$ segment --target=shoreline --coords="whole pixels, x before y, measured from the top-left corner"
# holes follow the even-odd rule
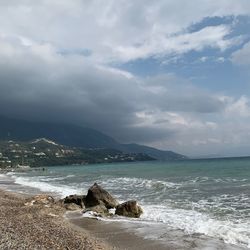
[[[154,249],[161,250],[230,250],[243,250],[248,248],[241,247],[229,244],[225,244],[222,240],[216,239],[202,235],[198,234],[194,235],[189,235],[183,234],[183,232],[179,230],[169,230],[166,235],[164,232],[164,239],[160,239],[144,238],[145,234],[138,233],[138,231],[146,229],[138,224],[131,225],[131,224],[124,225],[124,222],[114,221],[106,221],[89,218],[84,217],[80,218],[77,216],[77,212],[72,212],[72,214],[68,216],[69,221],[79,228],[80,230],[83,229],[93,233],[97,238],[105,241],[109,243],[116,249],[143,250],[150,250]],[[160,228],[156,228],[151,225],[150,230],[152,233]]]
[[[141,250],[149,250],[153,249],[162,250],[171,250],[173,248],[162,245],[155,240],[148,240],[136,235],[132,232],[128,232],[121,226],[119,222],[107,222],[101,221],[91,218],[80,218],[81,213],[76,211],[69,211],[62,207],[55,204],[49,207],[45,206],[37,206],[37,205],[29,207],[25,206],[25,202],[35,195],[40,194],[49,194],[56,198],[55,194],[43,192],[35,188],[25,187],[14,183],[12,177],[1,176],[0,181],[0,202],[1,206],[0,211],[0,230],[2,238],[0,240],[0,249],[35,249],[39,248],[46,249],[108,249],[118,250],[120,249]],[[21,240],[12,236],[12,234],[17,234],[18,231],[25,231],[34,225],[28,225],[26,229],[26,218],[29,220],[33,220],[32,224],[37,225],[37,217],[39,217],[39,222],[43,221],[42,227],[49,229],[51,228],[51,224],[48,223],[47,219],[51,220],[55,223],[52,227],[56,226],[58,230],[62,227],[74,235],[82,237],[87,242],[87,246],[76,248],[58,248],[52,245],[47,248],[34,242],[27,243],[29,238],[23,246],[17,246],[17,242],[22,242]],[[3,229],[4,226],[9,220],[13,221],[12,226],[8,229]],[[36,231],[37,226],[35,226],[31,236],[32,238],[34,234],[43,235]],[[14,221],[23,222],[24,227],[20,228],[20,223],[16,225]],[[61,240],[59,238],[54,240],[54,243]],[[21,218],[19,217],[20,211],[22,211],[22,215]],[[72,236],[72,241],[75,239]],[[7,240],[9,245],[6,245]],[[69,214],[73,216],[68,216]]]
[[[177,248],[170,244],[166,245],[161,242],[157,240],[153,240],[147,239],[141,236],[139,236],[134,233],[132,228],[129,229],[122,226],[121,222],[105,221],[101,221],[96,219],[90,218],[83,218],[75,217],[70,215],[66,216],[67,220],[75,226],[80,230],[83,229],[93,233],[97,239],[105,240],[103,242],[107,242],[113,246],[113,249],[118,249],[141,250],[150,250],[154,249],[161,250],[172,250]],[[74,214],[74,212],[71,213]]]
[[[48,207],[40,206],[34,206],[28,207],[24,205],[26,199],[34,195],[44,193],[38,189],[23,186],[19,184],[15,184],[11,177],[5,177],[0,175],[0,214],[0,230],[2,238],[0,241],[0,249],[96,249],[121,249],[140,250],[155,249],[159,250],[180,249],[209,249],[232,250],[247,249],[225,243],[215,239],[200,235],[185,235],[180,231],[169,231],[163,235],[167,240],[145,238],[145,234],[137,233],[142,229],[139,224],[133,225],[117,221],[103,221],[87,218],[83,218],[79,212],[69,212],[61,206],[56,205]],[[52,234],[47,234],[47,231],[56,232],[57,237],[50,238]],[[67,245],[73,244],[78,241],[80,245],[67,248]],[[150,225],[150,233],[159,229]],[[19,236],[18,232],[25,232],[25,241],[23,235]],[[48,239],[52,245],[46,246]],[[3,190],[4,186],[11,191]],[[54,193],[46,193],[55,197]],[[20,241],[25,247],[20,246]],[[32,239],[36,234],[35,240]],[[58,248],[56,244],[61,245]],[[29,244],[33,244],[30,248]],[[9,224],[12,227],[8,228]],[[28,220],[28,226],[26,226]]]
[[[0,249],[26,249],[30,250],[37,249],[88,249],[93,250],[98,249],[102,249],[106,250],[114,248],[107,243],[96,238],[89,234],[89,232],[85,230],[76,230],[68,221],[64,219],[65,209],[55,204],[51,205],[40,205],[26,206],[25,203],[27,201],[28,195],[18,194],[0,189],[0,230],[1,234],[0,241]]]
[[[56,204],[50,206],[44,205],[25,206],[26,201],[30,199],[30,196],[26,194],[19,194],[4,190],[0,188],[0,230],[1,234],[0,241],[0,249],[26,249],[30,250],[37,249],[85,249],[94,250],[98,249],[107,250],[111,249],[116,250],[122,249],[139,250],[148,250],[152,249],[163,250],[169,250],[174,249],[159,244],[155,241],[147,240],[142,237],[137,236],[131,232],[129,233],[117,224],[111,223],[107,225],[94,219],[86,218],[78,219],[70,218],[66,216],[67,212],[64,208]]]

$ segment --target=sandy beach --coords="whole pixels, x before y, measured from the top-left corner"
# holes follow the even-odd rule
[[[30,201],[34,198],[35,190],[31,190],[32,195],[22,194],[8,191],[0,189],[0,249],[73,249],[101,249],[105,250],[110,249],[116,250],[121,249],[140,250],[159,249],[174,249],[169,246],[165,246],[156,242],[158,241],[147,240],[142,237],[136,236],[133,232],[129,232],[116,223],[107,223],[93,219],[87,218],[79,218],[82,211],[76,212],[68,211],[57,202],[46,205],[44,204],[38,204],[30,205]],[[21,187],[16,185],[7,179],[1,181],[1,185],[10,186],[14,189]]]
[[[149,240],[136,236],[133,232],[129,232],[119,225],[119,223],[107,223],[93,219],[87,218],[81,218],[81,211],[68,211],[57,202],[48,205],[40,204],[28,205],[34,196],[40,193],[38,189],[29,188],[14,183],[12,178],[2,175],[0,179],[0,249],[91,249],[114,249],[112,250],[125,249],[135,250],[144,249],[174,249],[160,244],[156,241]],[[51,193],[47,193],[54,197],[56,202],[59,198]]]
[[[28,197],[22,195],[11,193],[6,191],[0,190],[0,249],[33,249],[90,249],[113,249],[112,247],[91,236],[87,231],[74,229],[74,227],[63,218],[65,211],[63,208],[58,205],[47,206],[41,205],[28,206],[24,205]]]
[[[0,190],[0,249],[26,249],[65,249],[69,250],[78,249],[85,249],[94,250],[101,249],[106,250],[110,249],[117,250],[121,249],[138,250],[146,250],[155,249],[159,250],[186,249],[207,249],[206,247],[210,247],[209,249],[242,249],[228,246],[215,242],[211,242],[204,240],[205,245],[201,244],[195,244],[199,242],[193,239],[183,238],[183,243],[178,235],[170,235],[168,243],[163,244],[158,241],[146,239],[134,234],[133,231],[128,231],[118,223],[104,222],[88,218],[83,218],[79,219],[80,212],[67,212],[63,207],[56,203],[51,205],[42,205],[36,204],[32,206],[26,204],[32,199],[28,196]]]

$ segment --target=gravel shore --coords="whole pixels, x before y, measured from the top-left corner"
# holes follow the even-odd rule
[[[68,249],[66,250],[75,249],[87,249],[91,250],[102,249],[114,249],[105,243],[98,240],[93,237],[87,232],[77,230],[68,222],[63,218],[65,212],[64,208],[56,204],[48,205],[35,205],[31,206],[25,205],[28,197],[0,190],[0,249],[12,249],[10,250],[19,249],[31,250],[40,249]]]

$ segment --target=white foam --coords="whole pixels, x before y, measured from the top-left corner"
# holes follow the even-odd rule
[[[143,205],[144,213],[141,218],[142,220],[149,221],[153,221],[162,223],[171,228],[175,229],[179,229],[183,230],[186,234],[193,234],[197,233],[212,237],[223,239],[226,243],[234,244],[238,244],[250,248],[250,221],[248,220],[235,222],[227,220],[222,221],[214,218],[211,218],[208,214],[204,214],[193,210],[175,209],[170,208],[163,206]]]
[[[82,190],[77,189],[76,187],[72,187],[67,185],[61,185],[57,184],[57,185],[44,182],[39,179],[39,177],[18,177],[14,176],[15,180],[15,183],[25,186],[36,188],[44,192],[56,193],[62,197],[69,196],[67,195],[82,193]]]
[[[182,184],[165,181],[161,180],[153,179],[147,179],[131,177],[126,177],[114,178],[110,177],[112,178],[104,178],[106,179],[101,182],[105,184],[106,184],[113,188],[118,187],[120,188],[122,185],[123,189],[131,189],[131,186],[139,188],[145,188],[149,189],[156,188],[163,188],[161,189],[170,188],[175,188],[175,189],[181,186]]]
[[[47,177],[47,176],[40,179],[42,181],[48,182],[55,181],[61,181],[75,176],[73,175],[67,175],[69,176],[65,176],[53,177]]]
[[[11,172],[7,172],[6,175],[8,176],[11,175],[9,176],[15,175],[15,172],[13,171]]]
[[[193,210],[175,209],[166,206],[156,205],[146,205],[142,205],[144,212],[140,219],[128,218],[120,216],[116,216],[109,218],[104,218],[100,217],[99,220],[108,221],[117,221],[127,223],[133,223],[144,225],[146,229],[151,227],[152,225],[160,227],[158,238],[164,230],[182,230],[186,234],[191,235],[196,234],[200,234],[217,239],[222,239],[226,243],[245,247],[250,248],[250,221],[248,220],[240,221],[236,222],[228,220],[224,220],[224,221],[213,218],[206,214],[201,213]],[[90,213],[86,213],[81,216],[83,217],[96,218],[96,214]],[[146,232],[144,235],[145,238],[150,238],[152,235],[151,228],[150,232]],[[154,236],[157,239],[157,229]]]
[[[11,178],[12,177],[7,174],[9,173],[5,174],[0,174],[1,181],[2,180],[10,180]]]
[[[250,220],[238,221],[237,223],[227,220],[221,221],[211,217],[207,214],[204,214],[193,210],[175,209],[169,208],[165,206],[155,205],[143,205],[144,212],[140,219],[128,218],[120,216],[115,216],[111,218],[106,218],[98,217],[99,220],[108,221],[116,221],[135,224],[140,224],[140,228],[145,231],[144,236],[145,238],[156,239],[161,236],[162,232],[170,230],[182,230],[186,234],[191,235],[200,234],[217,239],[222,239],[226,243],[240,246],[250,248]],[[96,214],[90,213],[82,214],[82,217],[96,218]],[[155,232],[153,235],[151,228],[154,224]],[[147,232],[146,228],[150,228],[150,232]]]

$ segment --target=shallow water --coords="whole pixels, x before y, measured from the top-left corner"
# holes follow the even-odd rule
[[[96,182],[112,193],[120,201],[135,199],[143,206],[144,213],[139,220],[129,220],[119,217],[113,219],[131,224],[139,223],[146,226],[137,227],[137,233],[149,238],[164,240],[164,235],[172,231],[179,230],[185,235],[205,236],[217,240],[221,239],[226,243],[250,249],[250,158],[236,158],[234,159],[206,160],[198,160],[175,162],[154,162],[140,163],[106,164],[83,166],[51,167],[44,171],[35,171],[19,173],[7,173],[9,177],[14,178],[15,183],[39,189],[46,192],[52,192],[62,196],[77,193],[86,193],[89,187]],[[147,228],[154,227],[154,233]]]

